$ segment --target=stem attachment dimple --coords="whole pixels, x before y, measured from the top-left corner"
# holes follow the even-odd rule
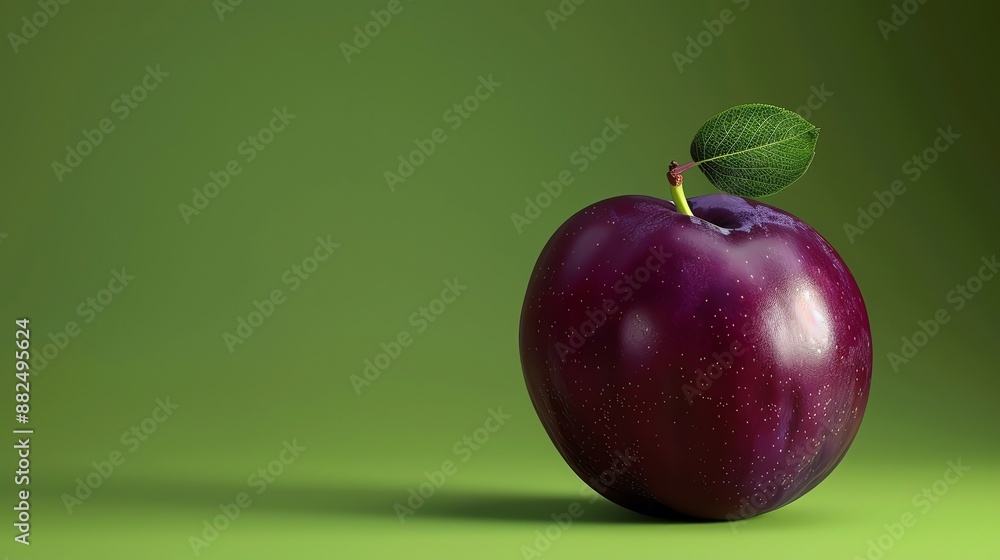
[[[683,191],[683,176],[680,174],[694,164],[690,164],[679,168],[679,163],[675,160],[671,162],[667,176],[671,187],[671,194],[676,208],[679,213],[690,216],[694,216],[688,204]]]

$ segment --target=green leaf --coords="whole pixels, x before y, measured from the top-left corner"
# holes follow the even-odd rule
[[[734,195],[754,198],[771,195],[786,187],[803,175],[811,163],[820,130],[794,112],[767,104],[746,104],[731,108],[709,119],[699,130],[691,144],[691,156],[707,177],[718,189]]]

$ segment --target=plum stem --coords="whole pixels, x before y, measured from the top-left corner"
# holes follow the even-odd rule
[[[691,168],[697,166],[700,162],[691,162],[682,166],[678,166],[673,169],[673,172],[679,175]],[[676,164],[677,162],[675,161],[671,164]]]
[[[678,162],[675,160],[671,162],[667,176],[671,187],[671,194],[676,208],[679,213],[690,216],[694,216],[687,202],[683,189],[683,178],[681,173],[685,170],[697,164],[691,163],[684,166],[679,166]]]

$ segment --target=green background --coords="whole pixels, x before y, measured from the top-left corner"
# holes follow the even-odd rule
[[[560,513],[579,500],[585,512],[542,552],[544,558],[852,558],[910,511],[918,521],[899,538],[883,537],[885,558],[996,558],[995,518],[998,494],[996,314],[1000,287],[989,282],[959,311],[946,298],[997,251],[995,157],[994,4],[927,2],[885,40],[876,22],[892,17],[892,2],[585,2],[553,29],[544,14],[559,2],[404,2],[400,13],[348,62],[341,49],[387,2],[244,2],[222,15],[204,2],[71,2],[24,44],[0,48],[3,81],[0,213],[0,313],[13,350],[14,318],[30,316],[35,354],[71,320],[81,329],[44,367],[35,366],[32,387],[32,546],[14,544],[12,476],[4,486],[6,540],[0,556],[20,558],[195,558],[189,540],[242,491],[253,501],[199,556],[206,558],[520,558]],[[737,103],[766,102],[796,110],[822,88],[833,94],[803,114],[823,130],[812,168],[796,185],[768,199],[823,232],[852,269],[867,301],[876,348],[870,407],[853,449],[826,482],[788,507],[740,525],[655,522],[578,494],[580,482],[558,456],[531,408],[520,371],[516,332],[524,288],[539,250],[558,225],[586,204],[618,194],[668,195],[664,174],[670,159],[685,160],[692,135],[707,118]],[[402,525],[392,507],[449,459],[458,471]],[[564,169],[575,181],[520,234],[510,218]],[[941,307],[951,318],[910,361],[894,371],[887,356]],[[414,342],[358,395],[349,379],[404,329]],[[275,288],[287,299],[231,353],[222,337]],[[440,126],[448,138],[393,192],[383,175]],[[243,171],[187,224],[178,208],[234,158]],[[897,178],[908,188],[863,234],[849,239],[843,228]],[[116,126],[61,182],[51,167],[105,117]],[[569,158],[616,116],[629,127],[583,172]],[[422,333],[408,319],[455,277],[468,288]],[[962,137],[915,181],[901,167],[949,126]],[[325,237],[341,245],[294,292],[281,278]],[[179,407],[133,452],[120,438],[168,396]],[[296,117],[249,163],[238,147],[284,107]],[[136,278],[87,324],[77,310],[122,268]],[[122,121],[111,103],[141,83],[148,64],[170,74]],[[125,460],[70,514],[63,499],[116,450]],[[673,57],[726,8],[736,19],[680,70]],[[949,459],[972,468],[925,513],[911,498],[942,479]],[[501,84],[453,131],[444,114],[490,75]],[[284,441],[306,447],[259,495],[247,478],[281,456]],[[492,406],[511,416],[475,453],[456,453],[455,444],[483,425]],[[16,33],[41,7],[34,1],[16,0],[0,6],[0,31]],[[713,191],[705,178],[692,170],[686,184],[689,197]],[[2,385],[3,402],[13,409],[14,376]],[[17,455],[9,446],[1,463],[13,471]]]

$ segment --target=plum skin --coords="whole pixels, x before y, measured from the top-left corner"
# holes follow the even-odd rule
[[[772,511],[802,496],[825,478],[842,459],[858,431],[868,399],[872,365],[872,341],[867,313],[859,288],[843,260],[820,234],[796,217],[760,202],[718,193],[689,199],[695,218],[678,213],[671,202],[644,196],[621,196],[595,203],[572,216],[557,230],[541,252],[529,282],[521,314],[519,344],[524,378],[535,410],[560,454],[581,479],[610,501],[643,514],[736,520]]]

